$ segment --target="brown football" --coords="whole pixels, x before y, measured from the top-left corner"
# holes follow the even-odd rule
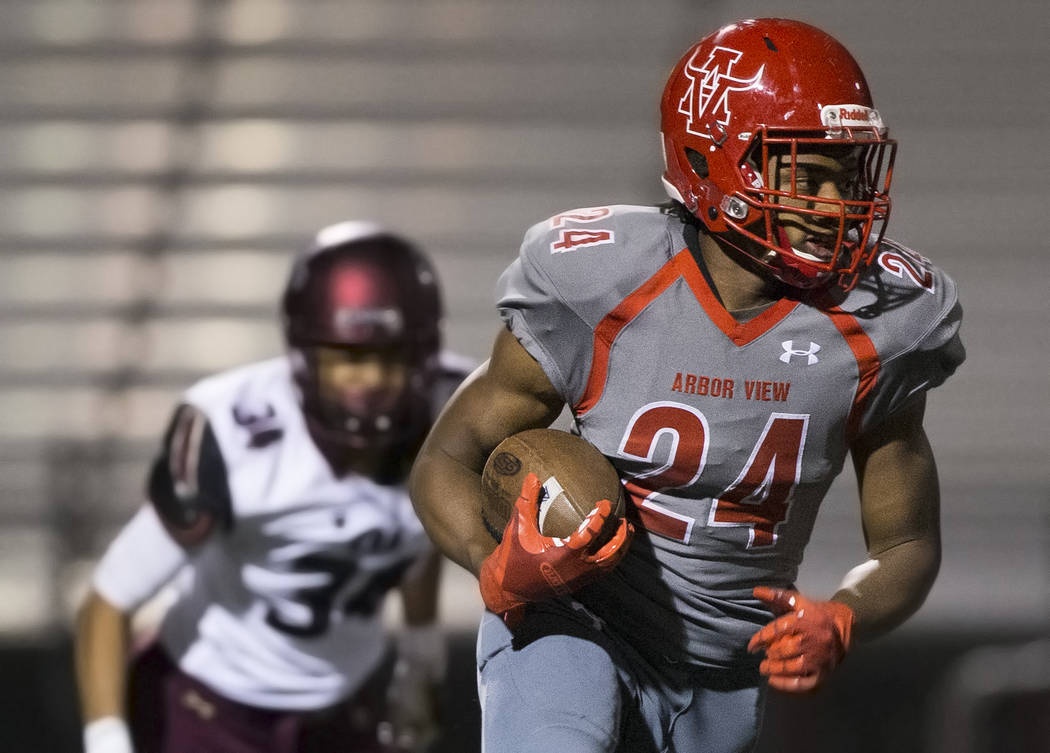
[[[483,469],[482,482],[485,494],[481,514],[486,527],[496,541],[500,541],[527,473],[534,472],[545,489],[540,497],[539,528],[542,535],[563,538],[569,536],[602,498],[613,502],[613,513],[597,540],[604,541],[614,534],[620,519],[625,513],[624,491],[616,470],[594,446],[578,436],[557,429],[529,429],[508,437],[492,451]]]

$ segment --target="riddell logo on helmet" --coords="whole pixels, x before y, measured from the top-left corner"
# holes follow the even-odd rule
[[[709,120],[713,119],[719,126],[728,127],[732,115],[729,100],[729,93],[745,91],[756,87],[764,74],[764,64],[751,77],[743,78],[734,75],[736,65],[744,54],[740,51],[716,46],[699,68],[696,63],[700,50],[696,51],[686,64],[683,71],[691,82],[688,90],[680,101],[678,111],[687,116],[686,130],[694,135],[715,140],[724,138],[725,134],[712,133]],[[708,121],[706,127],[700,126],[703,121]]]
[[[875,128],[881,130],[885,127],[877,110],[861,105],[838,104],[824,106],[821,111],[821,122],[830,129],[834,130],[846,127],[862,127]]]

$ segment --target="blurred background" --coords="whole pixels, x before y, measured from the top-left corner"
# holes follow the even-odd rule
[[[1050,160],[1044,139],[1050,128],[1050,8],[1041,0],[846,3],[841,1],[531,0],[5,0],[0,6],[0,672],[0,737],[5,752],[80,750],[69,654],[70,619],[96,557],[141,501],[145,469],[178,393],[206,373],[281,352],[275,307],[291,255],[320,225],[347,218],[378,219],[420,242],[434,257],[446,290],[448,346],[482,360],[497,329],[493,287],[530,223],[579,205],[661,202],[658,101],[669,68],[696,38],[735,18],[781,14],[817,24],[844,42],[861,62],[884,118],[900,143],[890,234],[947,268],[961,288],[969,359],[956,376],[930,396],[927,425],[941,471],[945,552],[941,575],[925,606],[903,629],[855,653],[826,690],[803,699],[772,699],[762,751],[1002,751],[1043,749],[1050,735],[1050,313],[1045,293],[1050,274]],[[450,565],[441,608],[456,657],[446,698],[451,723],[444,750],[469,752],[477,746],[472,635],[481,607],[472,578]],[[799,586],[825,597],[864,555],[852,479],[841,479],[826,499]]]

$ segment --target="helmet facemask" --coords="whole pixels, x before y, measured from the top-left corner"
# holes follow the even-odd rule
[[[809,289],[835,283],[848,290],[870,262],[888,222],[890,203],[888,193],[896,144],[878,137],[867,138],[853,134],[837,143],[823,135],[774,134],[761,128],[737,169],[739,183],[736,190],[723,196],[720,206],[727,232],[719,234],[724,243],[745,253],[775,277],[795,288]]]
[[[340,445],[354,450],[381,449],[403,441],[406,428],[418,426],[416,413],[424,412],[428,384],[427,365],[415,362],[405,347],[378,347],[335,345],[306,345],[292,348],[297,383],[300,389],[304,414],[313,434],[330,445]]]

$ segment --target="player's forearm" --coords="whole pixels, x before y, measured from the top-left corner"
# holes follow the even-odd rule
[[[483,496],[481,473],[489,454],[505,438],[524,429],[551,425],[562,410],[563,400],[551,385],[541,367],[508,330],[502,329],[497,337],[492,357],[467,379],[448,403],[432,429],[414,464],[410,491],[416,511],[436,546],[452,560],[477,576],[485,559],[497,544],[484,526],[480,513]]]
[[[129,640],[129,621],[126,615],[108,603],[96,591],[91,591],[78,613],[75,640],[75,663],[79,696],[83,721],[87,723],[108,716],[125,717],[125,704],[126,670]]]
[[[842,586],[833,598],[852,607],[855,613],[854,635],[861,640],[876,637],[899,625],[921,606],[933,583],[940,565],[939,488],[934,457],[922,424],[926,400],[921,394],[853,444],[852,451],[860,489],[862,518],[870,560],[847,574]]]
[[[416,511],[432,541],[448,558],[477,575],[484,559],[495,546],[495,542],[485,529],[479,514],[482,492],[479,474],[456,461],[438,448],[425,449],[416,460],[411,477],[411,494]]]
[[[881,552],[848,573],[833,600],[848,604],[854,611],[854,636],[856,640],[868,640],[888,632],[902,623],[919,609],[933,584],[940,566],[940,543],[938,537],[932,535],[899,543]]]
[[[437,618],[439,603],[441,572],[443,559],[442,553],[435,550],[429,553],[409,570],[399,587],[402,602],[404,621],[408,626],[426,626],[434,623]]]

